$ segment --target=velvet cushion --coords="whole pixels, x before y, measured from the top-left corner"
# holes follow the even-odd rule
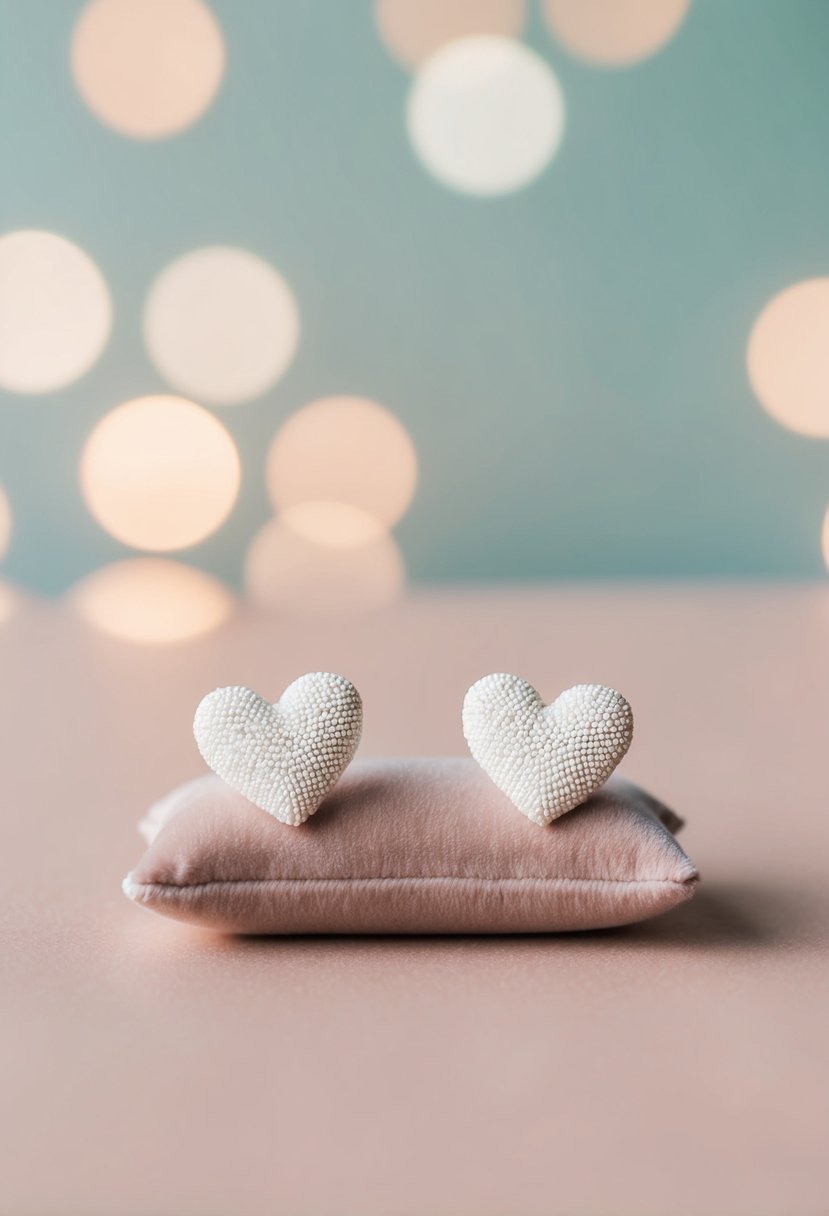
[[[539,827],[520,814],[472,760],[462,759],[355,761],[313,817],[297,828],[279,823],[210,773],[175,790],[152,808],[140,826],[150,847],[123,884],[126,894],[139,904],[167,916],[229,932],[263,934],[341,933],[399,934],[543,932],[611,927],[651,917],[690,897],[698,880],[698,872],[673,838],[682,821],[645,792],[616,777],[586,802],[548,827]]]

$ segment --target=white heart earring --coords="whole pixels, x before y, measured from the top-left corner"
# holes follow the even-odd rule
[[[463,731],[473,757],[499,789],[533,822],[544,826],[584,802],[606,781],[628,750],[633,736],[633,713],[622,694],[607,686],[584,684],[571,687],[546,707],[538,693],[528,682],[506,673],[487,675],[469,688],[463,704]]]
[[[289,685],[278,702],[272,704],[248,688],[240,686],[218,688],[203,698],[196,711],[193,729],[198,749],[210,768],[230,786],[283,823],[299,826],[314,813],[350,762],[358,746],[362,728],[362,701],[355,686],[337,674],[317,672],[304,675]]]

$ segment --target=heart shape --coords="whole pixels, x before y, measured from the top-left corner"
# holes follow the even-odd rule
[[[546,708],[536,690],[527,681],[499,672],[480,679],[467,691],[463,708],[463,730],[472,755],[498,788],[532,821],[543,826],[579,805],[604,784],[627,751],[633,736],[633,717],[630,705],[616,690],[600,685],[581,684],[568,689]]]
[[[338,674],[316,672],[304,675],[289,685],[278,702],[273,705],[247,687],[237,686],[218,688],[203,698],[196,711],[193,730],[198,748],[209,767],[230,786],[285,824],[299,825],[313,814],[351,761],[359,743],[362,727],[362,701],[354,685]]]

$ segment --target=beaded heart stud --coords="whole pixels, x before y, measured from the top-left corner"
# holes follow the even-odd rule
[[[303,675],[289,686],[275,705],[243,686],[220,687],[203,698],[195,712],[194,733],[198,748],[210,768],[230,786],[283,823],[298,826],[312,815],[349,765],[359,743],[362,727],[362,702],[356,687],[340,675],[319,672]]]
[[[531,684],[512,675],[500,673],[484,677],[469,688],[463,704],[463,729],[471,754],[500,790],[533,822],[544,826],[582,803],[606,781],[628,750],[633,737],[633,715],[630,705],[618,691],[605,686],[585,683],[568,689],[547,707]]]

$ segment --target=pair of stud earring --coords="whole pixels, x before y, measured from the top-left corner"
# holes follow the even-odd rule
[[[629,748],[633,732],[632,708],[619,692],[603,685],[581,684],[568,689],[547,707],[531,684],[507,673],[488,674],[470,687],[463,701],[463,731],[473,758],[517,809],[542,827],[581,804],[607,780]],[[353,684],[340,675],[318,672],[300,676],[273,705],[245,686],[220,687],[203,698],[194,717],[194,736],[206,764],[230,786],[285,824],[300,825],[315,812],[352,760],[360,740],[363,716],[361,697]]]

